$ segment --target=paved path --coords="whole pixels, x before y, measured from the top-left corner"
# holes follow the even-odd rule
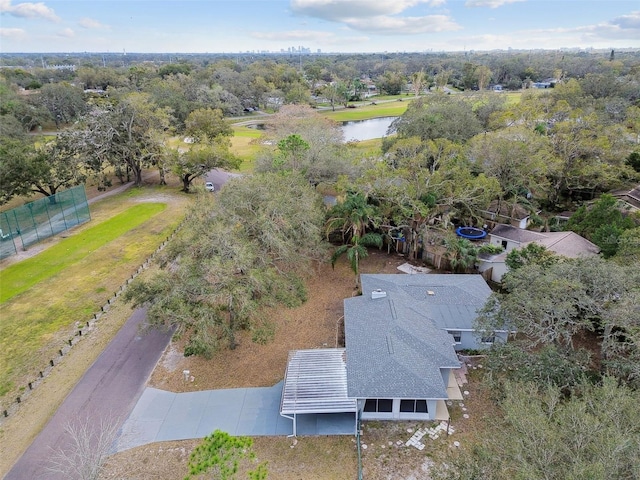
[[[202,438],[219,429],[233,435],[262,436],[278,436],[291,435],[293,428],[292,420],[281,416],[279,412],[283,384],[280,382],[272,387],[226,389],[181,393],[174,393],[147,387],[123,427],[115,449],[121,451],[137,446],[160,441]],[[298,416],[297,435],[354,435],[356,427],[353,412],[343,414],[311,414]]]
[[[139,328],[146,317],[145,311],[141,309],[135,311],[111,342],[88,370],[41,432],[5,477],[6,480],[62,479],[66,476],[57,476],[47,470],[53,449],[64,448],[70,440],[63,429],[74,420],[90,419],[90,425],[99,424],[100,418],[122,420],[128,416],[144,389],[144,386],[171,337],[171,333],[161,333],[155,330],[145,334],[140,334]]]

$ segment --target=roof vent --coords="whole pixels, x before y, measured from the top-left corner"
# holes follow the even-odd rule
[[[382,289],[377,289],[373,291],[372,290],[371,297],[373,299],[383,298],[387,295],[385,291],[380,290]]]
[[[432,296],[436,295],[435,294],[435,292],[431,290],[427,290],[427,295]]]

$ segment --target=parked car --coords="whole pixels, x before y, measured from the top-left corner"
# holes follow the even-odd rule
[[[214,184],[211,182],[206,182],[205,185],[205,189],[210,192],[214,192],[215,190]]]

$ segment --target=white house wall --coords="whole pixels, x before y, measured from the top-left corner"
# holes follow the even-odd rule
[[[403,399],[395,398],[393,400],[392,412],[384,412],[384,413],[360,411],[360,418],[363,420],[432,420],[435,418],[437,405],[438,400],[426,400],[428,413],[414,413],[400,412],[400,401]],[[361,399],[358,400],[358,405],[360,405]]]

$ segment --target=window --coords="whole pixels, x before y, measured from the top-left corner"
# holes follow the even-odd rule
[[[448,333],[452,335],[455,343],[459,344],[460,342],[461,344],[461,338],[462,332],[460,331],[448,331]]]
[[[364,408],[364,412],[369,412],[388,413],[392,412],[393,400],[391,399],[367,399]]]
[[[495,341],[495,336],[493,335],[488,335],[490,336],[485,336],[481,337],[481,342],[487,344],[493,344]]]
[[[428,412],[427,408],[427,404],[426,400],[403,399],[400,403],[400,412],[405,413],[426,413]]]

